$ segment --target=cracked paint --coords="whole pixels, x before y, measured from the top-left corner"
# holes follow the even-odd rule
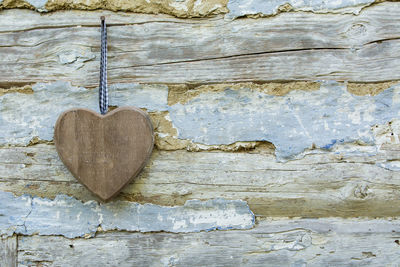
[[[275,15],[284,10],[307,11],[318,13],[349,13],[358,14],[361,10],[363,8],[370,5],[376,1],[374,0],[340,0],[336,1],[316,0],[267,0],[251,0],[247,1],[237,0],[230,0],[228,3],[228,9],[231,11],[225,16],[230,19],[243,16],[260,14],[266,16]]]
[[[320,90],[314,91],[293,91],[283,96],[274,96],[244,88],[233,90],[228,87],[223,92],[209,93],[204,93],[183,104],[178,103],[170,107],[170,117],[177,130],[179,138],[208,145],[229,144],[239,141],[267,141],[275,144],[277,160],[290,159],[308,149],[317,148],[329,150],[338,144],[357,141],[371,145],[375,144],[374,132],[370,129],[373,125],[386,123],[400,115],[400,101],[396,100],[400,89],[400,84],[395,85],[375,96],[361,96],[353,95],[347,91],[345,84],[331,81],[322,83]]]
[[[244,84],[238,87],[227,84],[221,90],[201,92],[192,96],[185,103],[176,102],[172,106],[167,105],[168,87],[163,85],[114,84],[110,86],[110,105],[123,106],[136,105],[151,112],[157,135],[157,146],[162,149],[186,149],[194,151],[217,149],[237,151],[245,143],[245,147],[254,147],[261,142],[273,143],[278,160],[285,160],[300,156],[309,149],[318,148],[331,151],[337,144],[360,142],[378,147],[398,136],[387,127],[374,127],[371,132],[371,127],[386,124],[392,121],[391,128],[396,127],[395,118],[399,116],[400,108],[400,101],[397,95],[400,88],[399,84],[394,84],[374,95],[354,95],[348,91],[345,83],[325,81],[318,90],[306,91],[294,89],[283,95],[274,95],[249,87]],[[59,81],[52,83],[40,83],[32,86],[33,94],[10,93],[0,96],[0,145],[26,145],[36,138],[40,140],[49,141],[53,139],[53,127],[59,114],[69,108],[82,107],[97,110],[98,102],[97,90],[90,90]]]
[[[54,200],[24,195],[19,198],[8,192],[0,192],[0,236],[10,236],[14,233],[26,235],[62,235],[69,238],[94,236],[100,227],[103,231],[114,230],[120,230],[140,232],[149,232],[160,231],[180,233],[216,230],[241,229],[249,229],[254,226],[255,220],[254,215],[249,208],[246,202],[241,200],[233,200],[215,199],[206,201],[194,200],[189,200],[182,206],[160,206],[152,204],[141,204],[124,201],[118,201],[101,204],[94,201],[82,202],[74,198],[59,194]]]

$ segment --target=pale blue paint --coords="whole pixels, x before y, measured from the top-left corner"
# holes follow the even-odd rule
[[[228,18],[234,18],[247,15],[261,14],[266,15],[273,15],[278,13],[279,7],[289,3],[294,9],[299,10],[318,12],[325,12],[334,11],[342,9],[350,8],[350,12],[356,13],[356,14],[360,11],[362,7],[369,5],[376,0],[338,0],[334,1],[324,0],[229,0],[228,4],[228,8],[230,12],[225,16]]]
[[[101,225],[104,230],[122,230],[148,232],[155,231],[180,232],[197,232],[212,229],[224,230],[233,229],[248,229],[253,227],[254,223],[254,216],[245,202],[240,200],[234,200],[215,199],[206,201],[194,200],[189,200],[182,206],[176,206],[168,207],[151,204],[141,204],[126,202],[116,202],[107,204],[102,206],[103,221]],[[231,218],[227,222],[217,214]],[[244,219],[240,224],[234,217]],[[199,217],[203,218],[204,222],[199,222]],[[222,219],[226,223],[221,223]]]
[[[334,82],[324,82],[319,90],[310,92],[295,90],[284,96],[274,96],[244,88],[233,90],[227,86],[224,92],[216,92],[203,93],[183,105],[178,103],[170,107],[167,106],[168,86],[158,85],[118,84],[110,86],[110,104],[120,106],[131,105],[145,108],[150,111],[162,111],[169,110],[172,123],[178,129],[178,138],[191,140],[197,143],[212,145],[229,144],[239,141],[270,141],[276,146],[276,154],[279,160],[288,159],[301,153],[314,144],[318,148],[329,149],[339,144],[358,140],[373,145],[375,140],[369,128],[375,124],[382,124],[399,117],[398,85],[388,89],[376,96],[356,96],[347,92],[345,84]],[[0,97],[0,145],[26,145],[35,135],[43,140],[52,140],[54,124],[60,113],[72,107],[81,107],[98,110],[97,91],[73,86],[67,82],[38,83],[33,86],[34,94],[22,94],[18,93],[6,94]]]
[[[37,11],[42,12],[47,12],[46,8],[45,7],[45,6],[48,1],[49,0],[26,0],[26,2],[27,2],[33,6]]]
[[[165,111],[169,109],[167,104],[168,98],[168,87],[165,85],[146,85],[127,83],[125,84],[115,84],[109,85],[109,95],[110,105],[119,106],[136,106],[142,108],[144,108],[149,111]]]
[[[215,92],[204,93],[184,104],[175,104],[170,109],[170,116],[174,125],[177,129],[179,138],[188,139],[198,143],[210,145],[229,144],[239,141],[269,141],[275,145],[277,158],[281,160],[290,158],[315,145],[317,148],[330,149],[336,144],[351,142],[358,140],[368,144],[374,144],[374,139],[371,129],[372,125],[385,123],[400,116],[399,85],[388,89],[376,96],[355,96],[346,91],[346,85],[335,82],[324,82],[319,90],[310,92],[297,90],[283,96],[273,96],[246,88],[238,90],[233,90],[228,87],[222,92]]]
[[[93,236],[97,231],[99,226],[104,230],[119,230],[144,232],[163,231],[177,233],[207,231],[211,229],[225,230],[230,229],[249,229],[253,227],[255,222],[254,214],[250,210],[246,201],[217,199],[205,201],[189,200],[182,206],[161,206],[150,204],[140,204],[132,202],[118,201],[102,204],[92,201],[84,203],[74,198],[59,194],[54,200],[43,198],[26,196],[16,197],[12,193],[0,191],[0,236],[9,236],[14,233],[26,235],[38,234],[43,235],[62,235],[69,238],[88,236]]]
[[[390,162],[380,163],[376,163],[376,165],[380,167],[391,171],[398,172],[400,171],[400,161],[388,161]]]
[[[15,145],[19,144],[24,145],[28,144],[31,139],[36,136],[43,140],[52,140],[54,125],[59,115],[64,111],[71,108],[87,108],[98,112],[98,89],[90,90],[80,87],[76,87],[67,82],[58,81],[53,83],[39,83],[32,86],[34,94],[24,94],[18,93],[6,94],[0,97],[0,145],[10,144]],[[146,109],[150,111],[160,111],[167,110],[168,87],[164,85],[160,85],[148,86],[136,84],[115,84],[110,86],[110,105],[123,106],[135,106]]]
[[[30,214],[31,208],[30,196],[23,196],[16,198],[12,193],[4,192],[0,192],[0,236],[11,236],[15,232],[25,231],[25,227],[24,225],[26,217]]]

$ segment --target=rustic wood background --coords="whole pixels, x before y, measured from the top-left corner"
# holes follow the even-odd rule
[[[39,1],[21,0],[0,0],[0,266],[332,266],[397,266],[400,261],[400,98],[400,2],[367,0],[311,1],[167,0],[104,1],[56,0]],[[68,108],[79,107],[97,111],[97,90],[99,71],[101,14],[108,22],[110,107],[135,106],[149,112],[155,131],[155,149],[144,171],[112,201],[105,203],[89,192],[70,174],[57,155],[53,141],[54,125],[59,114]]]

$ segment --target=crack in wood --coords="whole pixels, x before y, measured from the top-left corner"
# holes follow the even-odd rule
[[[219,57],[213,57],[197,59],[185,60],[180,61],[162,62],[153,64],[131,65],[122,67],[125,68],[132,68],[147,67],[164,65],[168,65],[186,63],[206,61],[210,61],[224,59],[236,58],[247,57],[251,57],[260,55],[273,54],[287,53],[296,52],[310,51],[319,50],[345,50],[350,48],[300,48],[298,49],[292,49],[272,51],[258,52],[241,54],[221,56]],[[112,67],[114,68],[109,68],[109,70],[115,70],[123,68],[121,67]]]

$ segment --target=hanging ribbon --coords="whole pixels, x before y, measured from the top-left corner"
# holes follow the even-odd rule
[[[106,28],[105,17],[101,15],[101,50],[100,71],[99,96],[99,104],[100,112],[103,116],[107,113],[108,109],[108,98],[107,77],[107,32]]]

